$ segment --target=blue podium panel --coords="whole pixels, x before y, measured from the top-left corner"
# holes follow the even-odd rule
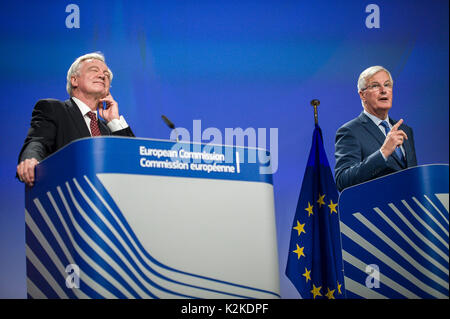
[[[26,190],[26,224],[27,290],[29,298],[279,298],[279,278],[272,178],[268,154],[265,150],[142,139],[111,137],[97,137],[75,141],[43,161],[37,166],[35,186]]]
[[[449,298],[449,165],[445,165],[425,165],[412,168],[346,189],[341,194],[339,204],[341,223],[341,232],[346,290],[348,298]]]

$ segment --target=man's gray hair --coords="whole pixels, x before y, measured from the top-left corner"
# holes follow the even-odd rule
[[[70,97],[71,95],[72,97],[72,92],[73,88],[71,82],[71,78],[75,75],[79,75],[79,71],[81,66],[81,62],[92,59],[96,59],[101,61],[105,63],[105,59],[103,54],[100,52],[96,52],[92,53],[86,54],[77,58],[72,64],[67,73],[67,80],[66,89]],[[113,75],[112,71],[108,68],[108,70],[110,74],[110,81],[112,81]]]
[[[358,93],[367,88],[367,80],[371,78],[372,76],[381,71],[385,71],[389,76],[391,82],[393,85],[393,80],[391,75],[389,71],[385,68],[382,66],[371,66],[363,71],[360,75],[358,81],[357,85]]]

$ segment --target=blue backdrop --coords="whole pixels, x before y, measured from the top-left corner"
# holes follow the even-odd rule
[[[201,120],[202,129],[216,126],[224,136],[226,128],[278,128],[278,170],[274,176],[276,214],[280,268],[281,295],[285,298],[298,298],[298,293],[284,274],[287,258],[292,220],[294,215],[314,127],[311,99],[320,98],[319,120],[330,165],[334,167],[334,136],[337,128],[360,113],[362,109],[356,87],[357,78],[362,70],[371,65],[384,65],[394,76],[394,101],[390,115],[396,119],[403,118],[414,130],[419,164],[448,163],[449,150],[448,133],[449,25],[447,0],[347,1],[245,1],[78,1],[80,28],[67,28],[66,19],[72,12],[65,12],[70,1],[23,1],[17,0],[0,3],[0,106],[3,117],[4,134],[1,139],[0,214],[0,298],[26,298],[24,211],[24,186],[14,178],[18,155],[29,126],[32,110],[37,100],[43,98],[66,99],[65,82],[67,70],[75,58],[88,52],[102,51],[115,75],[111,91],[127,121],[139,137],[169,138],[169,131],[159,116],[164,113],[177,125],[192,131],[193,120]],[[379,28],[367,28],[366,18],[374,12],[366,12],[366,7],[373,2],[379,7]]]

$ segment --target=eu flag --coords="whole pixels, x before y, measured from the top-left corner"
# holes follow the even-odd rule
[[[308,161],[293,222],[286,270],[286,274],[304,299],[328,298],[329,299],[344,298],[345,296],[338,210],[338,193],[324,149],[321,128],[316,124],[313,135],[313,139]]]

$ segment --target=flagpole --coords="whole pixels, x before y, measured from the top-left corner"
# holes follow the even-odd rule
[[[314,108],[314,115],[315,125],[318,125],[318,115],[317,108],[320,104],[320,101],[317,99],[313,99],[310,103]]]
[[[311,146],[294,217],[292,224],[288,258],[285,272],[287,277],[293,284],[302,298],[308,299],[325,298],[332,299],[345,298],[344,276],[342,263],[342,254],[337,203],[339,196],[323,144],[322,132],[318,124],[318,107],[321,102],[317,99],[313,99],[310,103],[314,108],[314,114],[315,124]]]

